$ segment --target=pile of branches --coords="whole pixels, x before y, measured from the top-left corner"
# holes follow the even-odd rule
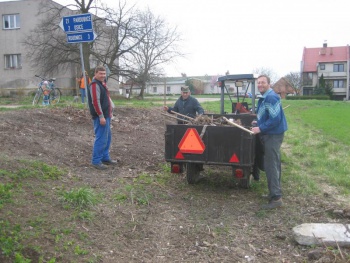
[[[204,115],[200,115],[195,118],[194,118],[175,112],[172,111],[173,114],[163,114],[163,115],[173,119],[177,119],[179,121],[183,122],[188,125],[201,125],[220,126],[224,126],[228,125],[232,126],[225,117],[213,118],[213,116]],[[242,125],[241,120],[239,119],[230,119],[229,121],[236,123],[238,125]]]
[[[225,117],[219,117],[215,119],[214,119],[212,115],[211,117],[207,115],[200,115],[198,116],[192,120],[190,124],[195,125],[202,125],[221,126],[227,126],[227,125],[231,126],[233,125],[229,123]],[[237,124],[238,125],[242,125],[242,123],[240,119],[230,119],[229,121]]]
[[[214,126],[224,126],[226,125],[235,126],[251,134],[254,134],[251,130],[244,127],[243,127],[240,119],[228,119],[225,117],[220,117],[216,119],[210,117],[206,115],[200,115],[195,118],[194,118],[184,115],[178,113],[173,111],[170,112],[173,114],[162,114],[170,118],[174,118],[189,125],[193,125]]]

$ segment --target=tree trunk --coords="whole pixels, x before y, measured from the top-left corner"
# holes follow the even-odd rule
[[[133,86],[133,82],[130,87],[129,94],[129,96],[127,98],[129,101],[131,98]]]
[[[139,88],[141,88],[139,96],[140,99],[144,99],[144,95],[145,83],[141,83],[141,87]]]

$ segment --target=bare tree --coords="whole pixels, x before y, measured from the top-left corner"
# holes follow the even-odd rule
[[[119,8],[115,10],[109,8],[99,1],[89,0],[74,0],[74,4],[62,6],[52,1],[46,1],[39,12],[43,17],[43,21],[31,33],[23,43],[27,48],[29,57],[33,65],[35,65],[42,74],[46,75],[54,72],[59,69],[69,69],[72,64],[80,65],[80,53],[79,46],[75,44],[67,44],[64,31],[59,27],[59,23],[63,16],[71,15],[79,13],[93,13],[93,23],[97,38],[92,42],[82,44],[85,69],[91,74],[90,65],[95,65],[102,64],[106,66],[110,69],[111,73],[110,77],[118,80],[120,75],[129,75],[132,71],[124,66],[127,64],[121,62],[123,57],[138,45],[144,36],[142,35],[144,31],[139,29],[140,24],[137,22],[138,15],[133,7],[128,7],[126,2],[119,2]],[[75,8],[75,11],[67,9],[66,7]]]
[[[133,76],[129,76],[140,85],[141,91],[139,97],[143,99],[146,82],[147,82],[164,74],[160,66],[171,62],[176,58],[183,55],[178,50],[178,44],[181,40],[176,28],[169,28],[164,19],[157,17],[148,9],[144,12],[140,12],[138,20],[140,24],[139,29],[142,30],[140,42],[132,51],[132,55],[127,58],[130,67],[134,72]]]
[[[297,95],[298,94],[299,96],[301,89],[302,85],[302,81],[300,72],[291,72],[284,77],[291,83],[293,88]]]
[[[111,76],[117,79],[121,76],[129,76],[134,74],[134,71],[127,65],[129,64],[125,58],[139,45],[146,35],[146,31],[140,28],[139,17],[138,13],[133,6],[128,8],[125,1],[124,3],[119,3],[119,8],[115,10],[105,7],[99,10],[103,19],[101,20],[107,24],[104,26],[99,26],[99,35],[103,40],[110,39],[110,41],[100,41],[95,44],[95,48],[91,50],[92,56],[98,61],[108,66],[112,73]]]
[[[210,82],[210,87],[213,88],[217,85],[218,79],[221,75],[215,75],[217,76],[212,76]]]
[[[33,66],[42,74],[46,75],[52,73],[57,72],[59,65],[61,69],[67,69],[72,65],[69,63],[79,63],[79,51],[78,47],[67,43],[65,35],[63,31],[59,26],[59,22],[63,16],[72,15],[74,12],[61,6],[56,3],[51,1],[48,1],[43,4],[38,12],[38,16],[40,15],[42,19],[37,28],[33,29],[31,33],[26,37],[23,43],[26,48],[28,56]]]
[[[185,81],[186,86],[189,86],[191,93],[196,94],[203,94],[204,92],[204,86],[205,86],[203,81],[199,79],[191,78]]]
[[[261,67],[262,68],[257,68],[253,69],[253,71],[252,73],[260,75],[264,74],[265,75],[269,76],[271,81],[271,86],[278,81],[279,77],[278,76],[273,70],[269,68]]]

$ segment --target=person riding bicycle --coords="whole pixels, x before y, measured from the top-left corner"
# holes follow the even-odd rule
[[[45,106],[50,104],[49,97],[50,91],[50,87],[48,81],[43,81],[42,85],[43,95],[43,103],[41,104],[45,105]]]

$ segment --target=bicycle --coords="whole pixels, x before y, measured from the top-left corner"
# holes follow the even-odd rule
[[[54,81],[57,79],[53,78],[47,79],[42,77],[38,75],[34,75],[37,77],[41,79],[41,80],[38,85],[38,88],[33,99],[33,106],[37,105],[42,97],[43,97],[44,91],[42,86],[43,86],[44,81],[46,81],[48,82],[49,92],[48,97],[49,95],[49,104],[52,105],[59,103],[61,95],[61,93],[60,89],[55,86]]]

